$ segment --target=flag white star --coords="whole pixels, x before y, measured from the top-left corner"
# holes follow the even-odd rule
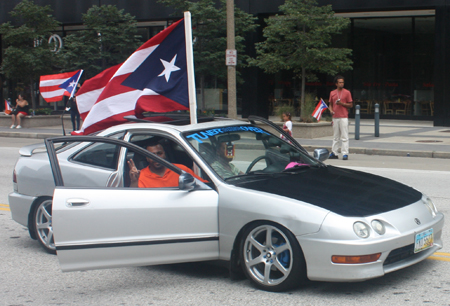
[[[74,79],[69,85],[68,87],[70,88],[71,87],[75,87],[77,83]]]
[[[160,60],[164,66],[164,69],[162,73],[157,76],[165,76],[166,82],[168,82],[170,78],[170,76],[172,72],[180,70],[180,68],[176,66],[175,67],[175,63],[177,55],[175,55],[171,61],[170,62],[170,63],[162,59],[160,59]]]

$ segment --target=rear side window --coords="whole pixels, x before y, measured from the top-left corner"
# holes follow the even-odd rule
[[[94,143],[76,154],[76,155],[72,157],[72,161],[78,162],[94,166],[97,166],[114,170],[117,169],[118,159],[121,147],[119,146],[107,143]],[[123,139],[125,132],[121,132],[108,136],[109,137],[117,139]]]
[[[106,168],[115,170],[117,166],[117,162],[120,150],[120,147],[112,144],[104,143],[98,143],[92,145],[75,155],[71,160],[82,163]]]

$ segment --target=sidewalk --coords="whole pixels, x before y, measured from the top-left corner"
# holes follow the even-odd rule
[[[360,127],[360,140],[355,140],[355,130],[354,119],[350,119],[349,133],[350,139],[350,159],[352,154],[384,155],[395,156],[406,156],[450,159],[450,127],[433,127],[432,121],[381,120],[380,121],[379,137],[374,136],[375,131],[373,119],[362,119]],[[0,137],[34,138],[39,139],[55,136],[60,136],[64,134],[61,126],[52,126],[29,129],[25,128],[19,129],[10,129],[7,127],[0,127]],[[303,139],[298,135],[293,135],[303,147],[309,151],[312,151],[317,148],[331,148],[332,140],[332,136],[312,139]],[[70,135],[71,129],[66,129],[66,134]],[[275,117],[270,119],[274,121],[280,121]]]
[[[434,127],[433,122],[429,121],[384,120],[380,120],[379,137],[375,137],[375,128],[373,119],[362,119],[360,126],[360,139],[355,141],[355,130],[354,119],[350,119],[349,134],[350,154],[386,155],[393,156],[427,157],[432,158],[450,158],[450,127]],[[331,149],[333,136],[313,139],[307,139],[295,138],[309,151],[323,147]]]

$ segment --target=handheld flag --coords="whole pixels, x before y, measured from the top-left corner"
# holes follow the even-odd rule
[[[312,114],[313,117],[317,119],[317,121],[320,121],[323,111],[328,108],[327,104],[321,99],[317,105],[313,113]]]
[[[126,121],[123,117],[131,114],[141,118],[143,112],[166,112],[189,109],[188,81],[186,51],[186,39],[184,18],[162,31],[145,43],[132,54],[117,70],[106,85],[87,115],[80,130],[76,134],[89,134]]]
[[[39,86],[41,94],[45,101],[49,103],[54,102],[61,101],[64,95],[71,98],[75,92],[77,85],[83,71],[84,70],[77,70],[77,71],[58,74],[41,76]]]
[[[8,100],[5,99],[5,111],[4,111],[7,115],[11,114],[12,111],[12,107]]]

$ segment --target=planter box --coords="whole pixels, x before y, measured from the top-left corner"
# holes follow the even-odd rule
[[[333,130],[331,122],[323,121],[325,122],[311,123],[307,123],[293,122],[293,137],[296,138],[311,139],[332,136],[333,134]],[[264,129],[269,130],[275,134],[279,133],[265,125],[261,125]],[[282,128],[284,122],[273,122]]]
[[[21,126],[24,128],[49,127],[50,126],[61,126],[62,122],[61,121],[61,115],[37,115],[35,116],[27,116],[21,118]],[[0,114],[0,127],[11,127],[11,115]],[[71,129],[72,125],[71,121],[70,114],[66,114],[63,119],[65,128]]]

